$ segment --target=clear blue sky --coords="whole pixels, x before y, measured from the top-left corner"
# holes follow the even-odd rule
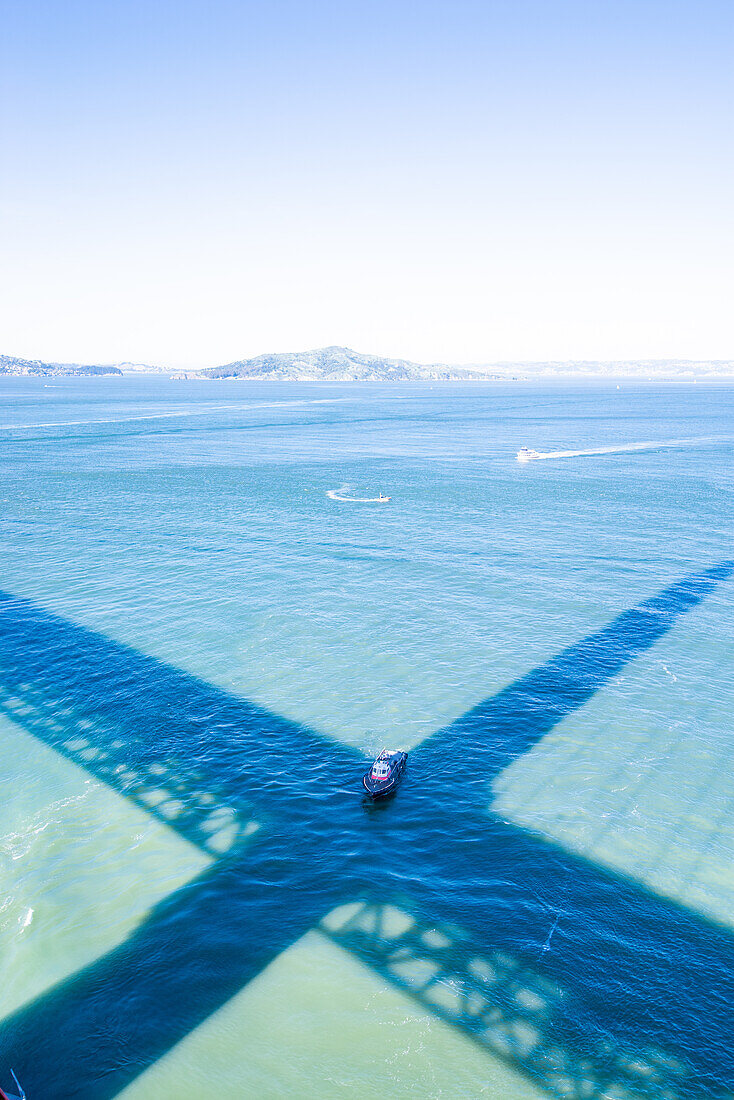
[[[91,361],[141,359],[179,365],[209,365],[269,350],[293,350],[331,343],[427,361],[478,361],[562,358],[734,358],[732,166],[734,6],[731,2],[509,0],[505,2],[307,2],[3,0],[0,44],[1,179],[0,353]]]

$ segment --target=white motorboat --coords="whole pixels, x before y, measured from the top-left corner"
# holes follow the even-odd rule
[[[540,458],[540,454],[535,450],[523,446],[517,453],[517,460],[520,462],[525,462]]]

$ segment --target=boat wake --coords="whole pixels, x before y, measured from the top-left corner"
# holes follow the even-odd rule
[[[382,503],[389,502],[392,498],[381,494],[378,496],[362,496],[346,495],[353,493],[356,487],[348,483],[344,483],[337,489],[328,490],[326,494],[330,499],[340,502],[353,503]]]
[[[612,454],[661,449],[708,443],[719,442],[711,437],[657,441],[649,441],[587,449],[547,452],[533,452],[531,457],[532,461]]]
[[[205,416],[221,412],[235,413],[254,410],[305,407],[311,405],[332,404],[345,401],[345,398],[324,398],[311,400],[294,400],[270,402],[258,402],[234,405],[230,404],[210,405],[195,408],[169,409],[153,412],[140,412],[135,414],[115,417],[46,422],[0,424],[0,431],[25,430],[44,428],[58,428],[118,424],[149,420],[161,420],[190,417]]]

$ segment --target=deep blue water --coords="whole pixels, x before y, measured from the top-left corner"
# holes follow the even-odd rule
[[[212,1088],[223,1096],[722,1097],[733,1094],[734,911],[732,467],[734,387],[337,386],[170,382],[166,379],[0,381],[0,749],[6,810],[0,830],[0,932],[7,988],[0,1034],[0,1085],[12,1064],[33,1098],[173,1096]],[[366,760],[384,745],[410,750],[409,772],[396,798],[381,805],[366,804],[359,784]],[[522,444],[558,456],[520,465],[514,456]]]

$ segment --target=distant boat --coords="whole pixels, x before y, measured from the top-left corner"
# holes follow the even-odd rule
[[[350,494],[355,490],[355,486],[345,483],[338,489],[333,489],[327,490],[327,496],[333,500],[348,503],[386,503],[391,501],[391,497],[384,495],[380,491],[378,496],[354,496]]]
[[[526,447],[522,447],[517,453],[517,460],[520,462],[525,462],[540,458],[540,454],[536,450],[530,449]]]

